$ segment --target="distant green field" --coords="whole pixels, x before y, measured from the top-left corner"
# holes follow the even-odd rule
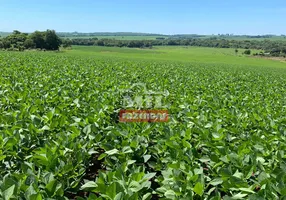
[[[115,58],[135,60],[146,60],[163,61],[167,61],[199,63],[215,63],[219,64],[222,63],[234,65],[238,65],[267,66],[278,66],[285,67],[286,64],[280,61],[267,60],[260,58],[250,57],[242,55],[243,49],[239,49],[238,54],[235,54],[235,50],[233,49],[208,48],[196,47],[172,47],[170,46],[156,47],[152,49],[142,49],[120,48],[116,47],[80,46],[73,46],[73,49],[65,51],[65,53],[70,55],[77,56],[93,56],[99,58]],[[257,50],[252,50],[252,53],[260,52]]]

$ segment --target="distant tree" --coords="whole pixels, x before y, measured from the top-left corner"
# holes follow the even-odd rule
[[[2,41],[0,41],[0,49],[3,49],[4,47],[4,45]]]
[[[125,44],[120,41],[119,40],[116,46],[119,47],[123,47],[124,45]]]
[[[36,45],[33,40],[29,38],[30,39],[25,40],[24,45],[25,48],[28,49],[32,49],[36,47]]]
[[[250,55],[251,54],[251,50],[248,49],[244,51],[245,56],[246,55]]]
[[[127,47],[132,48],[133,48],[137,45],[136,44],[134,41],[130,41],[127,46]]]
[[[239,52],[238,49],[235,49],[235,54],[237,54]]]
[[[17,30],[14,30],[13,33],[15,35],[21,34],[21,32]]]
[[[45,47],[45,36],[44,32],[36,31],[30,35],[30,39],[32,39],[35,44],[35,47],[38,49],[44,49]]]
[[[11,42],[9,40],[5,39],[4,41],[3,39],[3,47],[4,49],[8,49],[11,48]]]
[[[169,45],[178,45],[178,42],[175,40],[170,40],[166,43]]]
[[[71,47],[72,45],[72,41],[70,39],[66,39],[62,41],[62,44],[64,48]]]
[[[186,40],[183,40],[181,43],[181,45],[187,46],[190,45],[190,41]]]
[[[144,45],[144,47],[148,48],[152,48],[152,46],[151,42],[145,42]]]
[[[139,41],[131,40],[133,41],[129,41],[127,47],[132,48],[143,48],[144,46],[144,45],[143,41]]]
[[[277,48],[275,48],[270,51],[270,55],[276,57],[280,56],[280,54],[281,50]]]
[[[104,46],[104,41],[102,40],[98,40],[97,43],[98,46]]]
[[[61,44],[61,40],[57,35],[54,30],[47,30],[44,35],[45,49],[50,50],[59,50],[59,48]]]
[[[12,47],[19,50],[23,50],[24,48],[23,44],[26,39],[27,39],[28,35],[29,34],[22,33],[19,31],[16,30],[12,32],[14,33],[10,35],[5,38],[6,41],[10,43]],[[9,46],[8,48],[10,48]]]
[[[24,45],[22,44],[24,43],[20,43],[19,45],[18,43],[17,49],[20,51],[24,51],[25,49]]]

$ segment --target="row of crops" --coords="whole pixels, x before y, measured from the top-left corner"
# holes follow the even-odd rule
[[[286,95],[286,68],[252,67],[233,65],[190,64],[97,59],[85,57],[72,57],[62,54],[2,52],[0,56],[0,199],[29,199],[33,200],[50,199],[107,199],[114,200],[187,199],[286,199]],[[119,123],[118,114],[123,107],[123,101],[126,91],[133,96],[140,95],[145,91],[139,88],[130,89],[136,83],[144,83],[149,91],[164,91],[165,96],[162,100],[170,115],[169,123]]]

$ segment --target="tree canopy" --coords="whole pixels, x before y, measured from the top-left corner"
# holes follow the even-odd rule
[[[9,49],[15,49],[19,50],[30,49],[36,49],[55,50],[59,50],[59,48],[62,42],[60,38],[59,38],[54,30],[48,30],[43,32],[37,31],[31,34],[30,35],[26,33],[22,33],[19,31],[15,30],[12,34],[0,40],[0,48]]]

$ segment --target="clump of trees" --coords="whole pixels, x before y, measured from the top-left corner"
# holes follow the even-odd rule
[[[69,39],[63,39],[62,42],[62,46],[65,48],[71,47],[72,45],[72,41]]]
[[[251,50],[248,49],[244,51],[245,56],[246,55],[250,55],[251,54]]]
[[[78,38],[70,40],[72,45],[94,46],[100,46],[115,47],[119,47],[138,48],[152,48],[152,40],[123,40],[107,39],[89,38],[88,39],[84,38]]]
[[[269,54],[272,56],[278,57],[281,56],[286,57],[286,47],[282,47],[284,48],[273,48],[273,49],[269,51]]]
[[[15,30],[12,34],[0,40],[0,48],[5,49],[22,51],[26,49],[31,49],[52,50],[58,50],[62,43],[62,40],[59,38],[54,30],[48,30],[43,32],[37,31],[31,34],[23,33],[19,31]]]

